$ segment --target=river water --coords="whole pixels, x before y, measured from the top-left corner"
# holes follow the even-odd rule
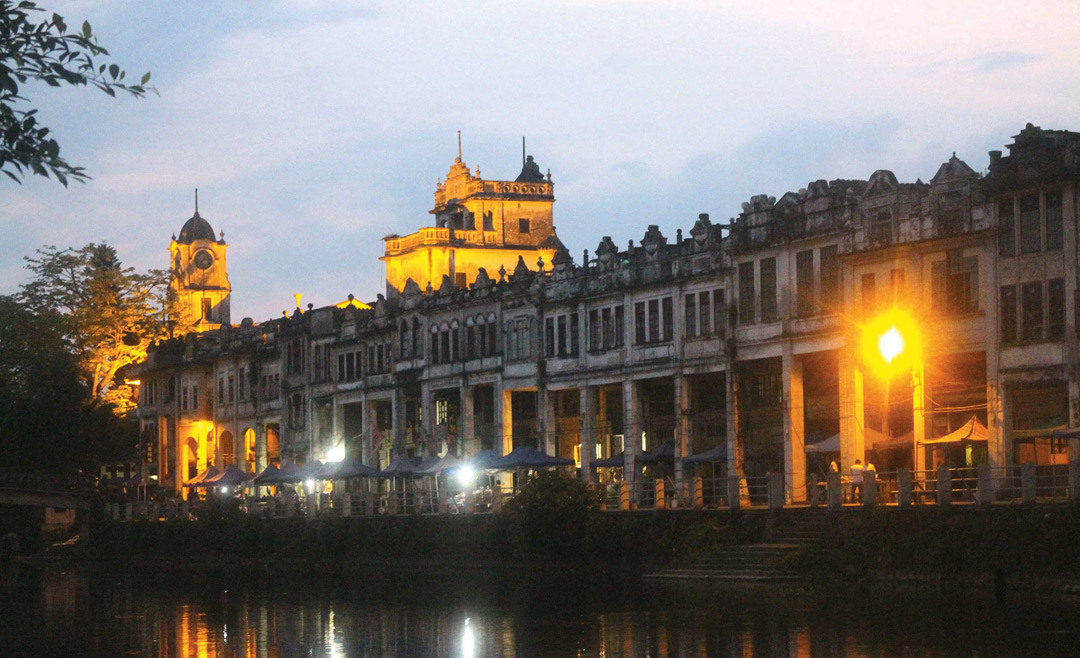
[[[610,579],[520,574],[509,577],[455,569],[441,576],[317,577],[184,573],[128,575],[72,570],[34,570],[0,564],[0,655],[86,657],[245,657],[258,658],[394,656],[475,658],[504,657],[795,657],[1080,656],[1080,600],[1011,596],[1004,601],[961,594],[834,592],[815,595],[791,588],[653,586]]]

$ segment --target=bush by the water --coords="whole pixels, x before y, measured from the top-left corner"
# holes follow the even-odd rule
[[[571,561],[580,560],[587,545],[588,531],[599,511],[599,499],[595,490],[591,489],[580,480],[563,476],[551,470],[534,474],[524,485],[519,493],[504,506],[501,515],[507,537],[515,549],[529,557]]]

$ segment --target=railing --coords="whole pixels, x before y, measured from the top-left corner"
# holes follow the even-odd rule
[[[825,482],[810,482],[804,490],[792,487],[792,475],[775,473],[764,476],[732,477],[645,478],[640,476],[632,481],[610,481],[594,485],[603,511],[750,508],[776,508],[807,505],[832,507],[882,505],[898,506],[1024,504],[1080,499],[1080,460],[1067,465],[1039,466],[1032,464],[998,467],[986,466],[913,471],[905,469],[889,472],[846,475],[830,473]],[[218,501],[203,500],[112,503],[106,507],[106,515],[117,521],[154,520],[197,518],[212,505],[226,501],[248,515],[270,518],[420,514],[479,514],[495,512],[515,494],[496,485],[465,492],[458,489],[440,491],[411,482],[404,487],[386,491],[325,494],[299,494],[287,491],[272,497],[223,498]]]
[[[493,231],[466,230],[432,227],[428,227],[406,236],[386,240],[385,249],[386,254],[398,253],[423,244],[440,244],[452,241],[478,245],[495,243],[498,238],[498,233]]]

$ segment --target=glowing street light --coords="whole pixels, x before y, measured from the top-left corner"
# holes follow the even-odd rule
[[[475,469],[468,465],[463,465],[458,469],[457,478],[463,487],[468,487],[472,485],[477,475]]]
[[[884,333],[878,338],[878,351],[887,364],[891,364],[903,351],[905,347],[904,339],[897,327],[893,325]]]

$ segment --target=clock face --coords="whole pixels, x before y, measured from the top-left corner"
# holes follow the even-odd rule
[[[209,268],[213,265],[214,259],[212,255],[207,251],[200,251],[195,254],[193,261],[196,267],[204,270]]]

